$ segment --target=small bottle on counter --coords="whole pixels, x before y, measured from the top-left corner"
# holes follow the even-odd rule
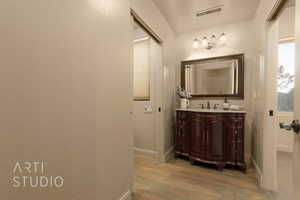
[[[226,97],[224,101],[223,108],[225,110],[229,110],[230,106],[228,102],[228,100]]]

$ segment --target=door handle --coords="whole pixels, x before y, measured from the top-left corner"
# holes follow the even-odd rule
[[[299,134],[300,132],[300,124],[299,120],[292,120],[294,121],[290,124],[286,123],[280,123],[279,125],[281,129],[285,129],[285,130],[289,131],[293,130],[296,134]]]

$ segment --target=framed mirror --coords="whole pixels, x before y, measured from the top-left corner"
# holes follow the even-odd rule
[[[187,91],[191,93],[193,98],[210,97],[225,97],[233,99],[244,99],[244,54],[237,54],[228,56],[218,57],[203,59],[187,61],[182,61],[181,66],[181,87]]]

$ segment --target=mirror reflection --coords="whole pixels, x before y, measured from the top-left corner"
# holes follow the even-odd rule
[[[229,97],[243,99],[244,97],[244,54],[239,54],[237,55],[233,55],[221,57],[211,58],[198,60],[186,61],[182,61],[182,71],[181,80],[182,87],[194,97]]]
[[[189,65],[185,66],[186,86],[186,90],[193,95],[207,95],[212,94],[216,95],[233,94],[237,93],[238,85],[237,81],[238,73],[238,60],[228,60],[230,61],[202,63]]]

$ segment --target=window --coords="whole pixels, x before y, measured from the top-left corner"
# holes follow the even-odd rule
[[[149,48],[150,42],[149,38],[147,38],[134,42],[134,51],[133,53],[134,57],[133,62],[134,66],[133,68],[134,72],[133,76],[134,80],[133,87],[134,91],[133,92],[134,97],[133,95],[134,100],[139,101],[146,101],[150,100],[150,73]]]
[[[278,58],[279,56],[278,65],[277,84],[278,100],[278,111],[281,112],[293,112],[293,94],[294,88],[295,66],[295,45],[294,41],[290,41],[286,42],[281,42],[278,47]]]

